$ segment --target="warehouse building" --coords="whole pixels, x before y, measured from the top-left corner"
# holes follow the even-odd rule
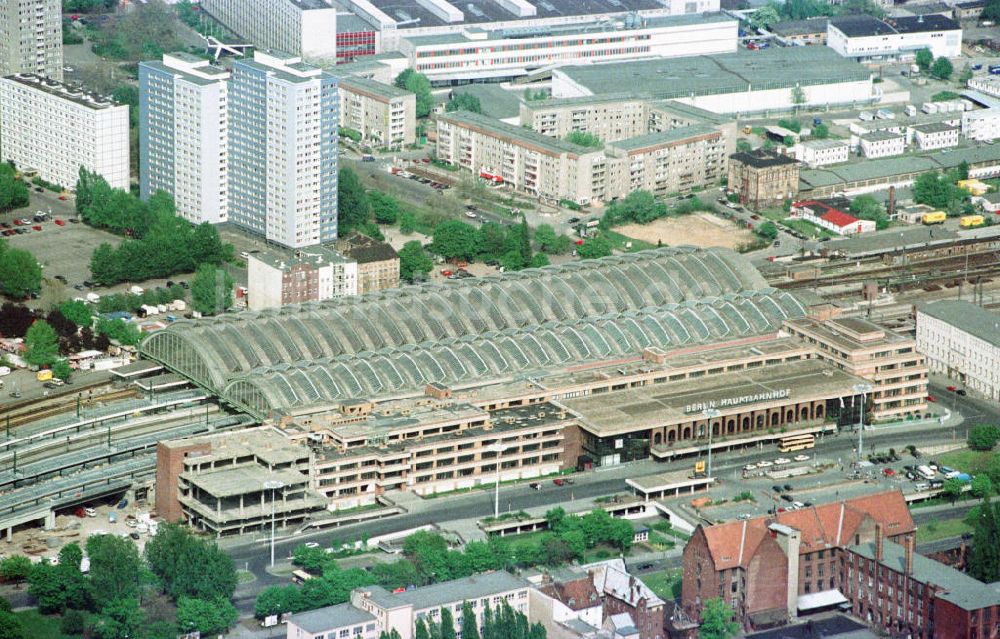
[[[650,59],[625,62],[563,66],[552,70],[552,96],[558,98],[567,98],[624,94],[658,100],[675,100],[717,113],[740,114],[790,109],[794,106],[852,106],[869,105],[881,98],[873,83],[871,70],[838,55],[827,47],[773,47],[763,51],[744,51],[728,54],[667,59]],[[793,99],[800,89],[805,102],[797,102]],[[797,73],[788,74],[790,67]]]
[[[355,76],[340,77],[338,85],[341,118],[339,126],[357,130],[362,136],[362,140],[375,146],[384,146],[398,149],[416,142],[415,94],[391,84],[386,84]]]
[[[55,80],[32,74],[19,74],[0,78],[0,161],[12,162],[22,171],[36,171],[39,178],[68,189],[75,189],[81,166],[103,177],[111,187],[128,190],[130,182],[129,110],[127,105],[116,104],[113,100]]]
[[[867,15],[854,15],[831,18],[828,23],[827,46],[842,56],[862,62],[886,60],[912,59],[918,50],[928,48],[935,57],[955,58],[961,56],[962,32],[961,26],[952,18],[938,14],[926,15],[880,19]]]

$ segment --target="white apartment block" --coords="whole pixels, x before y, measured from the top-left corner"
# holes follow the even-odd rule
[[[1000,106],[992,108],[963,112],[961,127],[963,136],[968,139],[984,142],[990,142],[1000,137]]]
[[[650,127],[650,111],[647,100],[621,95],[609,96],[523,101],[519,108],[520,124],[549,137],[562,138],[575,131],[593,134],[604,142],[611,142],[647,134]]]
[[[437,157],[490,181],[504,183],[515,189],[547,201],[570,199],[581,204],[604,199],[607,179],[607,158],[602,150],[583,147],[483,116],[465,112],[444,113],[438,117]]]
[[[996,97],[1000,97],[1000,76],[984,74],[972,77],[967,82],[967,88],[974,90]]]
[[[305,63],[298,57],[257,50],[253,59],[239,59],[234,63],[229,88],[229,221],[251,232],[288,247],[305,247],[335,240],[337,236],[337,186],[339,101],[336,78],[317,67]]]
[[[336,60],[336,19],[337,9],[322,0],[201,0],[202,9],[244,39],[259,48],[270,49],[311,60]]]
[[[417,621],[440,624],[442,607],[451,612],[455,631],[461,631],[463,604],[468,601],[482,628],[486,608],[494,611],[505,602],[514,610],[528,616],[530,612],[529,593],[533,588],[529,582],[504,571],[495,571],[399,592],[391,592],[377,585],[352,590],[350,602],[292,615],[287,619],[286,639],[374,639],[383,631],[396,630],[402,639],[414,639]]]
[[[341,117],[340,126],[356,130],[362,134],[364,140],[378,146],[387,146],[397,148],[414,143],[416,138],[415,94],[395,86],[356,76],[349,76],[339,79],[340,109]]]
[[[19,74],[0,79],[0,161],[12,161],[22,170],[34,169],[42,179],[69,189],[75,188],[81,166],[102,176],[113,188],[129,189],[129,111],[126,105],[117,105],[110,100],[35,74]]]
[[[0,76],[28,73],[63,81],[62,0],[0,0]]]
[[[320,301],[340,297],[356,295],[358,278],[357,263],[340,255],[336,251],[320,246],[315,246],[288,252],[257,252],[248,254],[248,308],[253,311],[293,304]]]
[[[659,197],[672,193],[689,191],[696,187],[705,187],[718,184],[728,171],[728,157],[733,152],[734,139],[726,135],[723,130],[707,125],[695,125],[651,133],[609,144],[607,148],[609,158],[606,198],[622,197],[636,190],[646,190]]]
[[[160,189],[172,195],[178,215],[195,224],[203,222],[220,223],[228,220],[228,86],[229,72],[201,58],[185,53],[165,54],[161,62],[143,62],[139,64],[140,87],[140,195],[144,200]]]
[[[941,374],[994,401],[1000,400],[1000,316],[972,303],[958,300],[946,300],[919,306],[917,310],[916,327],[917,350],[926,356],[930,372]]]
[[[850,144],[844,140],[822,139],[804,141],[797,144],[794,149],[796,159],[806,164],[812,168],[847,162],[850,154]]]
[[[913,140],[920,150],[931,150],[954,147],[958,145],[960,128],[947,125],[943,123],[929,123],[911,127],[913,131]]]
[[[605,62],[643,58],[664,58],[736,52],[739,22],[721,14],[654,17],[623,17],[631,23],[622,28],[615,25],[623,16],[612,20],[579,24],[550,25],[532,34],[530,27],[506,29],[496,26],[445,33],[420,34],[416,28],[401,34],[399,51],[408,58],[412,68],[425,74],[433,83],[488,78],[498,79],[520,77],[533,70],[552,65]]]
[[[905,153],[906,141],[906,136],[886,131],[874,131],[860,136],[860,147],[864,156],[869,159],[874,159],[899,155]]]
[[[961,56],[962,29],[955,20],[939,14],[889,18],[882,20],[866,15],[845,16],[831,19],[827,27],[827,45],[842,56],[862,61],[909,58],[919,49],[928,48],[935,57],[953,58]]]

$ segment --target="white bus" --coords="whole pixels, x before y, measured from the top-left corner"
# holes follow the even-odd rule
[[[921,465],[917,467],[917,473],[924,478],[929,480],[935,478],[935,473],[932,469],[925,465]]]

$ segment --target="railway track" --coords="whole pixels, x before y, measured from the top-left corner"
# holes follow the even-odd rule
[[[106,382],[95,383],[74,388],[72,392],[63,394],[56,397],[44,397],[26,401],[15,405],[10,409],[0,413],[0,426],[14,428],[29,422],[35,421],[73,411],[76,407],[76,396],[106,386]],[[81,405],[87,407],[99,402],[115,401],[128,398],[139,397],[138,391],[132,388],[112,390],[103,394],[86,396],[81,401]]]

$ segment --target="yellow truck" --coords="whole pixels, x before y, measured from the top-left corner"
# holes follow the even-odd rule
[[[941,211],[933,211],[935,212],[925,213],[921,218],[923,225],[942,224],[946,221],[947,214]]]
[[[42,369],[36,372],[36,380],[40,382],[52,381],[53,375],[51,369]]]
[[[970,228],[982,225],[985,221],[984,216],[980,215],[968,215],[960,218],[960,227],[965,228]]]

